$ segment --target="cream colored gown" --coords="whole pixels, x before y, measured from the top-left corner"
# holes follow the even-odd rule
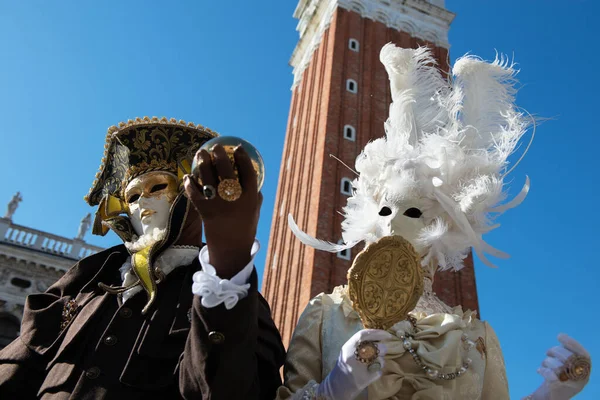
[[[505,369],[502,353],[496,335],[490,325],[477,319],[474,312],[463,312],[460,306],[452,309],[439,300],[431,290],[431,281],[425,278],[425,292],[414,311],[410,313],[416,320],[416,329],[407,321],[401,321],[388,330],[397,337],[409,331],[414,335],[413,347],[424,362],[445,374],[455,372],[468,357],[472,362],[466,373],[453,380],[430,380],[404,348],[400,339],[385,343],[388,349],[381,379],[369,386],[358,398],[372,400],[386,399],[403,400],[444,400],[448,399],[473,400],[504,400],[509,398]],[[347,293],[347,286],[339,286],[330,294],[322,294],[312,299],[301,316],[290,344],[285,365],[284,385],[278,389],[277,399],[311,399],[316,385],[322,381],[334,367],[341,348],[345,342],[363,327],[358,315],[352,308]],[[463,333],[477,345],[469,350],[465,345]]]

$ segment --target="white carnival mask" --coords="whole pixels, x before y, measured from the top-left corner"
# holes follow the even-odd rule
[[[133,179],[127,186],[125,190],[125,198],[128,204],[130,218],[133,226],[138,236],[150,234],[156,229],[163,230],[167,227],[171,206],[177,195],[177,177],[169,172],[156,171],[147,173]]]

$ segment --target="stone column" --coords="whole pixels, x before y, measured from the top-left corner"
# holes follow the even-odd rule
[[[4,241],[5,236],[11,224],[11,220],[6,218],[0,218],[0,242],[3,241]]]

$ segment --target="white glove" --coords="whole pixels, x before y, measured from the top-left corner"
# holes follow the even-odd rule
[[[558,339],[561,345],[551,348],[547,353],[548,357],[542,362],[542,365],[537,372],[544,377],[545,381],[529,398],[535,400],[565,400],[570,399],[580,392],[589,381],[589,376],[584,380],[578,381],[568,380],[561,382],[558,377],[567,362],[568,358],[574,355],[582,356],[591,361],[590,355],[584,347],[575,340],[564,334],[559,334]]]
[[[365,329],[358,332],[349,339],[343,346],[340,352],[336,365],[333,369],[318,387],[316,392],[317,398],[324,398],[330,400],[351,400],[355,398],[368,386],[380,378],[382,374],[381,370],[384,365],[384,356],[387,352],[386,346],[382,343],[376,343],[379,350],[379,355],[374,362],[379,363],[381,368],[369,370],[367,364],[360,361],[356,358],[355,353],[358,343],[364,341],[380,341],[393,338],[391,334],[383,330]]]

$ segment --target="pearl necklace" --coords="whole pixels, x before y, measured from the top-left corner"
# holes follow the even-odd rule
[[[414,336],[410,333],[406,332],[398,337],[403,341],[403,348],[409,352],[415,362],[427,375],[431,380],[453,380],[465,374],[472,363],[471,359],[467,357],[464,358],[462,364],[458,369],[451,373],[442,373],[437,369],[428,366],[417,353],[413,348],[410,339],[414,339]],[[463,349],[467,354],[475,345],[474,341],[470,340],[467,334],[463,332],[461,339]],[[416,330],[416,319],[410,315],[407,319],[410,323],[413,329]]]

